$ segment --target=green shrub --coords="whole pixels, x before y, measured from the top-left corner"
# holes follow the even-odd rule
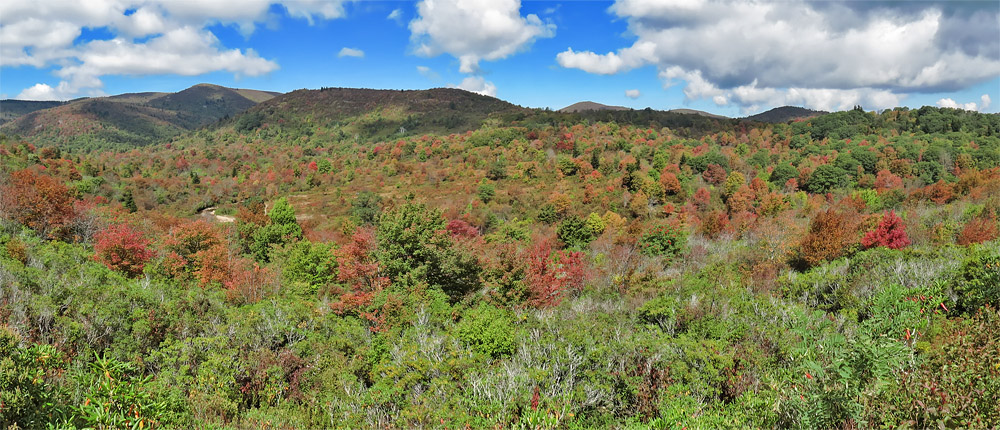
[[[495,358],[507,357],[515,352],[515,329],[512,317],[505,311],[481,301],[478,307],[468,309],[457,327],[458,336],[468,345],[480,353]]]
[[[643,254],[650,256],[661,256],[671,259],[682,253],[686,245],[687,239],[687,233],[680,228],[669,225],[660,225],[645,233],[640,239],[638,243],[638,247]]]

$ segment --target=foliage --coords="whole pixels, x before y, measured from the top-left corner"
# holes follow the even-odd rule
[[[866,248],[878,247],[880,246],[892,249],[899,249],[907,246],[911,243],[906,234],[902,219],[896,215],[894,211],[889,211],[883,215],[875,230],[865,233],[861,240],[861,244]]]
[[[40,175],[31,170],[25,169],[13,172],[5,183],[0,186],[0,213],[29,228],[36,230],[44,236],[60,237],[65,234],[64,228],[68,227],[74,215],[73,206],[73,198],[68,188],[60,181],[48,175]]]
[[[95,259],[113,270],[119,271],[131,277],[141,275],[145,266],[154,256],[153,250],[149,249],[150,241],[145,238],[142,233],[127,224],[118,224],[109,226],[95,235]]]
[[[659,256],[666,257],[669,261],[680,255],[684,250],[686,246],[687,238],[686,232],[674,226],[664,224],[656,227],[643,234],[637,245],[639,250],[644,254],[651,256]]]
[[[810,266],[816,266],[822,262],[836,259],[848,253],[857,241],[857,224],[848,213],[830,209],[817,215],[812,221],[807,234],[803,239],[800,245],[800,256],[805,263]]]
[[[503,310],[490,305],[482,301],[477,307],[469,309],[456,327],[458,337],[475,350],[480,353],[493,358],[501,358],[513,354],[515,350],[514,322],[510,315]]]

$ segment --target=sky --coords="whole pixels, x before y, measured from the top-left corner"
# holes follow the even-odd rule
[[[776,1],[652,0],[583,1],[463,0],[378,1],[312,0],[6,0],[0,3],[0,99],[57,100],[145,91],[175,92],[200,83],[283,92],[302,88],[341,87],[404,89],[455,87],[492,96],[523,106],[558,109],[583,100],[642,109],[698,109],[729,116],[745,116],[785,104],[829,111],[862,107],[868,111],[900,106],[944,106],[995,113],[1000,109],[1000,1]]]

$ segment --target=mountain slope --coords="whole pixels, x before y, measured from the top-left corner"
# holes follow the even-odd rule
[[[607,105],[589,101],[582,101],[560,109],[559,112],[571,113],[587,111],[593,111],[612,110],[616,111],[629,110],[628,107]]]
[[[440,88],[425,90],[385,90],[338,88],[325,88],[318,90],[298,90],[273,98],[250,109],[237,119],[234,126],[238,131],[247,131],[261,127],[280,127],[282,131],[309,136],[319,128],[325,128],[324,132],[334,133],[342,139],[351,136],[358,138],[389,138],[400,135],[422,133],[436,133],[443,134],[462,132],[480,127],[489,118],[507,115],[526,115],[529,110],[498,99],[458,89]]]
[[[258,91],[236,90],[214,85],[200,84],[176,93],[143,92],[96,98],[88,98],[65,102],[42,102],[38,105],[28,105],[21,102],[12,104],[27,112],[29,107],[52,106],[47,108],[32,110],[3,125],[1,131],[7,134],[16,134],[30,141],[43,141],[47,144],[56,144],[72,149],[116,148],[121,149],[155,143],[239,113],[257,104],[257,100],[266,100],[277,94]]]
[[[690,109],[671,109],[666,112],[672,113],[703,116],[705,117],[719,119],[728,119],[728,117],[707,112],[698,110]]]
[[[69,102],[57,101],[38,101],[16,100],[11,99],[9,100],[0,100],[0,125],[4,124],[35,111],[51,108],[63,105]]]
[[[754,115],[746,117],[746,119],[763,122],[774,123],[783,123],[797,119],[810,118],[826,114],[829,112],[821,111],[817,111],[795,106],[785,106],[776,108]]]

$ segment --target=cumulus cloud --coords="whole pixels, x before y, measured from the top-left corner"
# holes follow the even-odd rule
[[[936,102],[937,106],[942,107],[960,109],[971,111],[985,111],[991,106],[991,97],[987,94],[983,94],[980,99],[980,103],[973,102],[961,103],[956,102],[953,98],[942,98]]]
[[[618,0],[608,11],[628,21],[630,31],[637,39],[632,45],[605,54],[570,48],[555,57],[559,65],[596,74],[614,74],[649,65],[657,67],[666,86],[684,84],[687,98],[707,98],[718,104],[736,103],[742,107],[799,100],[813,108],[826,109],[871,102],[867,107],[886,107],[913,92],[953,91],[1000,75],[1000,5],[992,1],[958,6],[933,2],[813,2],[797,1],[773,2],[690,0],[669,2],[649,0]]]
[[[639,89],[630,89],[629,90],[625,90],[625,96],[631,99],[635,99],[639,98],[641,94]]]
[[[457,88],[491,97],[495,97],[497,88],[492,82],[488,82],[484,78],[477,76],[472,76],[465,78],[459,85],[449,85],[450,88]]]
[[[56,67],[54,74],[62,80],[57,84],[39,83],[22,91],[19,97],[32,98],[68,99],[82,95],[101,94],[101,77],[107,75],[134,75],[167,74],[194,75],[224,70],[238,75],[255,76],[276,70],[278,66],[274,61],[261,58],[252,50],[227,49],[206,27],[217,24],[236,26],[245,35],[252,33],[257,23],[269,21],[273,4],[282,5],[290,16],[313,22],[317,19],[334,19],[344,15],[343,0],[87,0],[53,0],[42,2],[30,0],[7,0],[0,3],[0,66]],[[113,35],[110,40],[77,41],[83,28],[106,29]]]
[[[537,38],[553,37],[556,25],[544,22],[534,14],[520,15],[520,0],[423,0],[417,6],[418,17],[410,22],[411,38],[415,45],[417,54],[429,57],[448,54],[458,59],[460,64],[459,73],[480,75],[480,61],[493,61],[506,58],[528,48]],[[496,86],[478,76],[466,77],[457,87],[482,94],[496,96]]]
[[[364,51],[347,47],[343,47],[338,54],[338,58],[349,57],[363,58],[365,54],[364,55]]]

